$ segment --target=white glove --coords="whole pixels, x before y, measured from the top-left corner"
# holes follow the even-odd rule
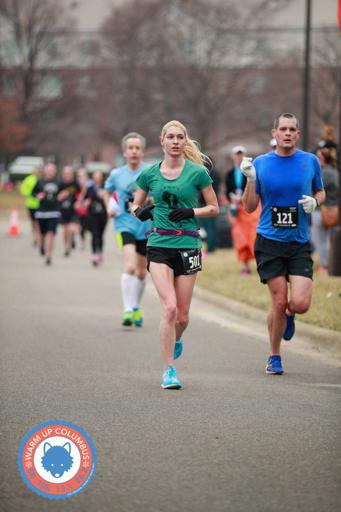
[[[301,199],[297,202],[300,204],[302,204],[304,211],[309,214],[313,212],[318,205],[317,202],[317,200],[313,197],[305,195],[301,195],[303,199]]]
[[[252,163],[252,158],[248,157],[243,157],[243,159],[241,163],[240,168],[242,172],[247,178],[248,181],[251,182],[256,180],[256,170]]]
[[[114,198],[115,197],[110,197],[108,204],[107,212],[109,217],[114,217],[120,215],[121,211],[121,210],[118,203]]]

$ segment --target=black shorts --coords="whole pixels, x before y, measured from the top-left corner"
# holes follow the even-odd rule
[[[147,249],[147,269],[149,272],[150,263],[152,262],[165,264],[171,268],[174,272],[174,276],[185,275],[184,267],[180,252],[181,251],[192,250],[190,249],[167,248],[148,246]]]
[[[38,219],[39,223],[39,228],[42,235],[44,235],[48,232],[53,232],[55,235],[59,221],[59,218],[40,218]]]
[[[267,280],[274,277],[296,275],[303,276],[312,279],[313,271],[313,261],[311,257],[311,247],[310,242],[303,243],[293,242],[280,242],[268,239],[258,234],[257,235],[255,245],[255,254],[257,265],[257,269],[261,282],[266,284]]]
[[[61,210],[61,224],[66,225],[64,224],[74,223],[78,223],[79,219],[77,213],[73,210]]]
[[[134,244],[136,248],[136,252],[142,256],[146,256],[146,253],[147,239],[138,240],[134,238],[134,236],[129,232],[121,232],[119,233],[118,234],[120,239],[119,244],[123,246],[129,244]]]

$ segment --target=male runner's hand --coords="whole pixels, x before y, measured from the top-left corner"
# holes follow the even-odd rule
[[[145,221],[149,219],[153,219],[153,215],[152,210],[154,207],[154,205],[150,206],[139,207],[132,212],[132,214],[140,220],[143,221]]]
[[[194,212],[193,208],[174,208],[169,214],[168,218],[172,221],[177,222],[194,217]]]
[[[240,167],[242,173],[246,176],[248,181],[251,182],[256,180],[256,172],[255,168],[251,162],[252,162],[252,158],[248,157],[243,157]]]
[[[303,199],[301,199],[297,202],[302,205],[305,212],[306,213],[312,213],[318,205],[318,204],[317,200],[313,197],[305,195],[301,195]]]
[[[111,218],[117,216],[121,214],[121,210],[117,201],[112,197],[111,196],[108,203],[107,212],[109,217]]]

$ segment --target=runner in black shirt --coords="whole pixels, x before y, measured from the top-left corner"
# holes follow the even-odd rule
[[[31,194],[36,197],[40,202],[40,205],[35,215],[36,219],[38,220],[41,233],[42,241],[41,251],[42,255],[46,254],[46,264],[50,266],[53,251],[54,241],[58,223],[61,215],[60,210],[60,204],[58,198],[58,196],[62,188],[61,184],[56,177],[56,166],[52,163],[45,165],[44,172],[44,177],[38,181]]]
[[[71,166],[65,166],[62,171],[62,191],[57,198],[61,201],[61,223],[63,224],[64,232],[64,248],[65,250],[64,255],[69,257],[75,235],[79,232],[79,223],[77,214],[74,208],[74,204],[76,200],[76,196],[79,192],[80,188],[77,182],[74,178],[73,170]]]
[[[77,172],[77,182],[79,186],[80,192],[76,195],[76,199],[75,208],[79,220],[80,226],[80,248],[83,252],[86,247],[86,232],[89,231],[89,208],[90,200],[84,198],[86,191],[91,185],[92,181],[88,176],[87,172],[84,168],[80,168]]]
[[[93,173],[93,184],[86,190],[85,199],[90,199],[91,201],[89,207],[89,225],[92,236],[92,262],[94,266],[96,266],[103,262],[103,236],[107,221],[107,213],[105,204],[103,200],[103,185],[104,177],[102,172],[98,171]]]

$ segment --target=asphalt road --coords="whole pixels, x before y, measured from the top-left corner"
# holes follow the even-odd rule
[[[184,387],[182,391],[164,391],[160,389],[161,369],[158,338],[159,305],[150,283],[144,299],[145,327],[123,331],[120,325],[121,309],[119,286],[121,263],[112,234],[108,232],[105,264],[102,268],[91,268],[88,254],[76,250],[69,259],[63,257],[59,239],[53,266],[47,268],[30,243],[26,224],[21,238],[9,240],[5,235],[5,225],[1,224],[0,245],[1,307],[1,511],[163,512],[284,511],[335,512],[341,509],[341,466],[340,447],[341,374],[340,363],[312,354],[293,345],[285,350],[284,363],[287,373],[281,377],[266,376],[264,370],[268,349],[265,332],[244,320],[195,300],[193,304],[191,323],[185,338],[184,355],[177,365]],[[70,421],[83,428],[94,442],[97,452],[97,468],[93,479],[83,492],[67,500],[52,501],[37,495],[26,487],[17,469],[17,455],[21,440],[34,426],[54,419]]]

